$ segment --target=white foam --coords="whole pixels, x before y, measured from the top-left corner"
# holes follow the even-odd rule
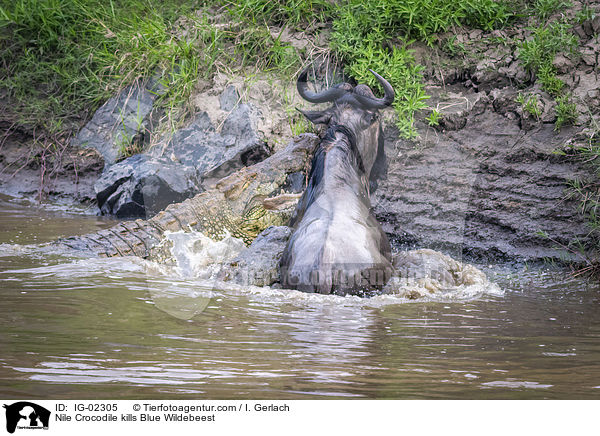
[[[171,253],[177,264],[175,272],[183,277],[191,277],[203,279],[211,279],[215,277],[221,269],[222,265],[231,260],[247,247],[241,239],[233,237],[228,233],[221,241],[215,241],[202,233],[197,231],[187,232],[180,231],[178,232],[166,232],[165,235],[168,240],[172,241]]]

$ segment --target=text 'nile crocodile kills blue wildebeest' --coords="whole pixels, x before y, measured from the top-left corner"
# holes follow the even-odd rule
[[[297,81],[298,92],[306,100],[312,103],[332,102],[334,106],[322,111],[301,111],[312,123],[327,125],[327,130],[318,147],[313,158],[307,187],[296,208],[290,222],[293,231],[280,263],[281,280],[284,286],[308,292],[367,295],[382,288],[392,274],[390,245],[386,235],[371,213],[369,182],[374,165],[378,157],[383,151],[383,135],[379,110],[391,105],[394,99],[394,91],[390,84],[378,74],[371,71],[384,89],[384,98],[377,98],[367,85],[352,86],[344,83],[318,93],[308,91],[307,79],[308,71],[304,69]]]

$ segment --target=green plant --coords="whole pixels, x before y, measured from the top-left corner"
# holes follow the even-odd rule
[[[523,111],[528,113],[534,117],[539,121],[541,114],[541,110],[539,106],[539,101],[537,95],[531,94],[526,97],[523,93],[519,93],[516,99],[517,103],[521,104]]]
[[[176,17],[185,12],[187,7],[176,1],[164,4],[156,0],[126,0],[105,2],[98,0],[16,0],[10,3],[4,2],[0,8],[0,86],[6,90],[12,102],[9,113],[4,115],[22,124],[44,127],[50,131],[68,126],[67,120],[84,118],[118,89],[142,77],[147,77],[158,67],[167,68],[189,55],[169,31]]]
[[[389,31],[396,35],[402,35],[406,38],[414,38],[426,41],[431,43],[435,38],[437,33],[446,31],[453,26],[464,24],[484,29],[491,29],[507,22],[512,14],[503,2],[498,2],[491,0],[474,0],[459,2],[444,0],[417,0],[407,1],[385,0],[347,0],[341,3],[341,11],[337,19],[347,21],[350,16],[361,17],[360,21],[374,31],[381,31],[388,36]]]
[[[598,12],[593,9],[589,6],[588,5],[584,5],[582,9],[577,12],[575,16],[575,21],[579,24],[581,24],[587,21],[591,21],[594,19]]]
[[[234,2],[226,2],[226,6],[231,14],[235,16],[238,20],[261,26],[267,23],[271,23],[275,25],[282,26],[301,27],[298,25],[306,25],[315,22],[325,22],[330,17],[335,5],[327,0],[245,0]]]
[[[518,56],[526,69],[536,74],[540,81],[544,90],[555,97],[559,96],[565,84],[556,75],[556,71],[553,62],[557,53],[562,52],[567,52],[574,54],[576,49],[578,40],[576,36],[570,31],[571,27],[569,23],[563,21],[551,23],[547,26],[540,26],[532,29],[532,34],[531,38],[521,43],[518,52]]]
[[[560,130],[564,124],[572,124],[576,122],[577,118],[577,111],[575,103],[571,102],[569,96],[565,95],[557,98],[556,100],[557,104],[555,109],[557,117],[555,124],[555,130]]]
[[[462,43],[457,42],[457,38],[456,35],[451,35],[441,48],[451,56],[455,57],[464,55],[467,51],[465,45]]]
[[[395,89],[396,94],[393,106],[398,117],[396,124],[403,136],[407,138],[413,138],[418,135],[414,127],[414,119],[416,112],[426,107],[424,101],[429,98],[425,93],[421,75],[423,67],[415,62],[412,51],[405,46],[393,47],[391,51],[385,49],[373,43],[368,43],[355,50],[355,57],[348,59],[346,71],[360,83],[365,83],[375,90],[380,90],[379,85],[375,78],[368,70],[372,69],[381,73]]]
[[[242,26],[232,29],[232,34],[231,41],[233,49],[233,58],[239,61],[239,65],[244,68],[249,67],[256,71],[273,71],[283,77],[288,77],[292,71],[296,71],[301,66],[301,59],[300,55],[295,48],[288,44],[281,41],[281,34],[274,36],[270,32],[269,28],[264,26],[253,26],[242,28]]]
[[[536,72],[543,66],[551,65],[556,54],[560,52],[567,52],[574,53],[579,39],[571,32],[571,25],[566,22],[555,22],[545,26],[541,26],[531,29],[532,33],[531,38],[522,42],[517,53],[525,68],[532,72]]]
[[[144,120],[142,115],[139,100],[138,102],[137,113],[135,117],[133,116],[126,118],[122,112],[120,115],[120,128],[116,134],[116,145],[119,152],[119,160],[126,158],[143,151],[144,145],[144,139],[146,132],[144,124]]]
[[[456,2],[448,0],[416,0],[408,1],[386,0],[346,0],[339,2],[332,24],[330,47],[345,65],[345,70],[359,82],[366,83],[370,86],[378,86],[368,70],[370,68],[380,73],[392,84],[397,94],[394,104],[398,118],[397,125],[403,137],[412,138],[418,136],[414,126],[415,113],[426,107],[424,102],[428,97],[425,93],[422,83],[422,67],[416,63],[412,52],[408,47],[415,39],[422,40],[431,45],[437,38],[437,34],[448,30],[454,26],[467,25],[484,29],[491,29],[507,22],[513,15],[505,3],[488,0],[471,0],[463,2]],[[451,38],[447,41],[446,48],[449,52],[457,54],[466,50],[464,45],[456,43],[456,39]]]
[[[441,116],[440,112],[436,109],[432,109],[432,110],[428,117],[426,118],[428,122],[428,125],[432,127],[438,126],[441,118]]]
[[[540,20],[545,21],[554,13],[564,8],[572,6],[572,4],[570,1],[558,0],[536,0],[533,6],[534,10],[536,14]]]
[[[564,82],[557,77],[554,66],[551,64],[544,64],[539,68],[538,73],[538,77],[542,85],[542,88],[554,97],[559,96],[561,92],[564,87]]]

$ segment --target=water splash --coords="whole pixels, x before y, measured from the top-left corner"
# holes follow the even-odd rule
[[[324,304],[345,305],[373,305],[377,306],[415,301],[456,301],[473,299],[488,296],[502,296],[503,292],[498,285],[490,281],[482,271],[470,264],[459,262],[439,252],[428,249],[423,249],[397,253],[394,257],[395,275],[384,289],[384,294],[368,298],[345,296],[310,294],[288,289],[280,289],[278,285],[259,287],[226,282],[220,280],[224,265],[229,263],[246,248],[242,241],[228,234],[222,241],[215,241],[200,232],[180,232],[167,233],[167,237],[172,243],[171,253],[177,264],[170,273],[162,269],[165,274],[175,273],[179,277],[194,280],[203,287],[210,287],[218,292],[229,292],[249,294],[258,299],[295,301],[318,305]]]
[[[176,262],[175,272],[182,277],[193,277],[199,279],[215,279],[220,271],[223,264],[231,260],[247,247],[241,239],[233,237],[227,233],[225,238],[219,241],[215,241],[202,233],[197,231],[187,232],[180,231],[178,232],[167,232],[165,235],[168,240],[172,242],[171,253]]]
[[[399,253],[394,256],[394,266],[396,270],[396,274],[386,286],[386,292],[407,299],[461,300],[475,298],[485,295],[502,296],[503,292],[498,285],[490,281],[483,272],[471,264],[459,262],[444,254],[430,249],[420,249]]]

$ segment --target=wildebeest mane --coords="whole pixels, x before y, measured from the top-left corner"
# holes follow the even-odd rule
[[[302,219],[304,213],[314,201],[316,192],[323,178],[325,171],[325,161],[328,151],[339,142],[335,136],[336,132],[342,133],[346,138],[349,149],[349,156],[350,162],[358,168],[360,174],[364,174],[365,170],[362,158],[358,149],[356,140],[356,136],[351,130],[344,126],[339,124],[333,124],[328,127],[322,140],[313,157],[309,174],[306,190],[299,203],[292,217],[289,225],[293,227],[298,222]]]

